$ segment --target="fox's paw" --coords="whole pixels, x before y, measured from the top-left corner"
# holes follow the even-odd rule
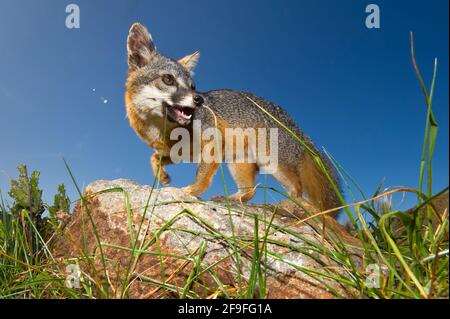
[[[304,199],[299,198],[295,200],[299,203],[298,204],[293,202],[294,201],[286,200],[281,200],[279,204],[280,207],[290,214],[293,215],[300,217],[310,216],[319,212],[317,209]]]
[[[159,183],[164,186],[168,186],[170,184],[171,180],[170,176],[166,173],[161,172],[159,175],[158,180]]]
[[[187,186],[180,189],[182,190],[182,191],[189,194],[190,195],[197,197],[198,197],[198,196],[195,191],[193,187],[191,186]]]
[[[228,197],[228,201],[242,204],[246,202],[252,198],[254,196],[255,192],[252,188],[250,191],[244,192],[240,192],[240,191],[229,196]],[[220,202],[226,202],[227,198],[224,196],[215,196],[210,199],[211,201]]]
[[[233,195],[229,196],[228,195],[228,199],[226,196],[214,196],[210,198],[210,201],[222,203],[226,203],[229,202],[234,203],[238,203],[243,204],[244,201],[243,201],[241,196]]]

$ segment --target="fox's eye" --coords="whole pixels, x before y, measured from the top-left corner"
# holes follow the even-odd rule
[[[196,87],[194,83],[193,82],[190,86],[190,87],[194,92],[196,89]]]
[[[169,86],[173,86],[175,82],[175,80],[173,76],[169,74],[166,74],[162,76],[162,80],[165,84]]]

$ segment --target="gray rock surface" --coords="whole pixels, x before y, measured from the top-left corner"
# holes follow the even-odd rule
[[[333,276],[338,275],[348,276],[347,270],[337,264],[322,250],[315,248],[313,244],[320,244],[330,252],[334,252],[332,237],[337,236],[346,243],[347,248],[357,255],[357,242],[334,219],[325,217],[325,233],[321,222],[311,220],[300,222],[305,216],[298,212],[290,213],[273,205],[243,205],[201,201],[176,188],[153,189],[128,180],[121,179],[110,181],[102,180],[91,183],[85,190],[84,201],[78,204],[64,232],[57,241],[54,252],[60,261],[75,258],[82,268],[84,275],[116,297],[147,298],[212,297],[238,297],[240,287],[246,292],[253,274],[258,273],[264,278],[266,295],[272,298],[316,298],[355,297],[353,291],[323,276],[311,273],[313,271]],[[256,217],[258,221],[259,248],[255,251]],[[260,297],[259,275],[252,297]],[[138,252],[130,253],[134,243]],[[86,256],[91,256],[91,262],[87,262]],[[261,271],[252,271],[257,265]]]

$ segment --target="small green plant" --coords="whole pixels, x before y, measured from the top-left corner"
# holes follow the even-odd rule
[[[48,209],[50,216],[55,216],[58,211],[60,211],[69,212],[71,203],[70,200],[66,194],[66,190],[64,184],[60,184],[58,187],[58,190],[54,197],[54,200],[53,205],[48,207]]]
[[[40,221],[42,218],[42,214],[45,210],[42,200],[42,191],[39,187],[39,177],[40,173],[34,170],[29,178],[26,165],[21,164],[17,168],[19,172],[19,177],[15,180],[11,180],[11,185],[9,193],[14,202],[11,208],[11,212],[16,215],[18,215],[24,210],[28,211],[33,221]]]
[[[42,191],[39,187],[39,172],[33,171],[30,176],[28,176],[27,167],[22,164],[17,167],[20,176],[15,180],[11,180],[11,185],[9,193],[8,193],[13,201],[10,211],[12,221],[17,222],[17,226],[23,230],[26,253],[31,259],[35,259],[37,253],[41,248],[41,244],[38,236],[38,232],[43,232],[45,225],[42,215],[45,211],[45,207],[42,198]]]
[[[47,207],[47,208],[49,215],[49,221],[53,227],[54,228],[56,228],[58,224],[58,218],[57,214],[60,212],[69,213],[71,201],[70,200],[66,193],[66,190],[64,184],[60,184],[58,187],[58,190],[54,197],[53,205]]]

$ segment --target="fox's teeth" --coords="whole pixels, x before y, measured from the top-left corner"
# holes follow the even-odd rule
[[[187,113],[182,109],[176,109],[176,113],[177,112],[179,116],[184,117],[182,118],[190,120],[192,118],[192,114],[187,115],[189,114]]]

